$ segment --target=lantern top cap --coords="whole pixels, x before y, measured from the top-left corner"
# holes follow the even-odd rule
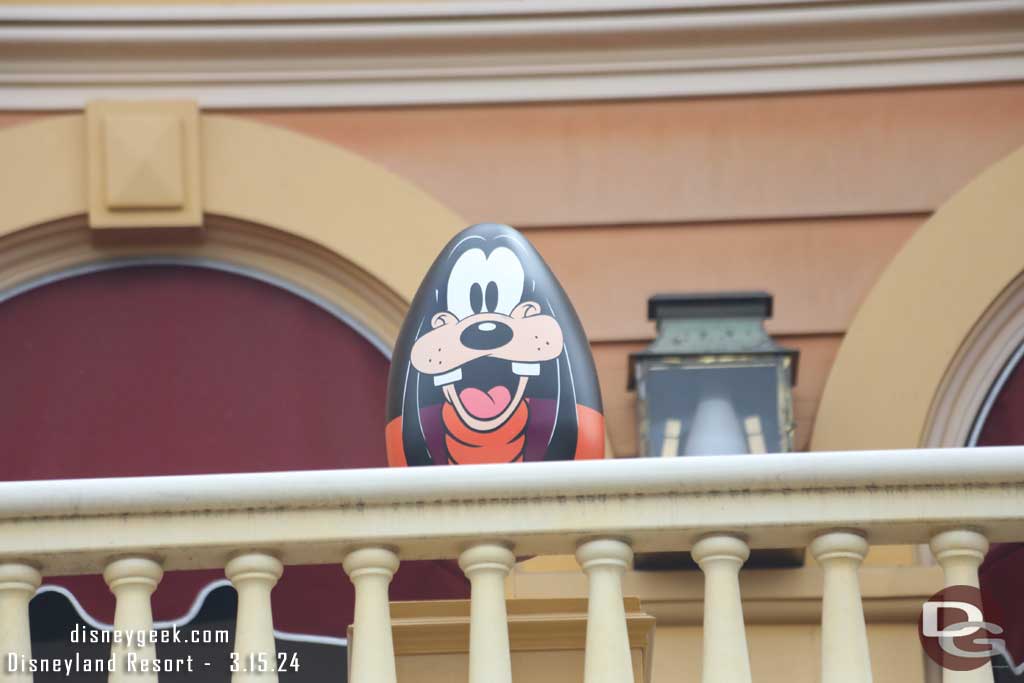
[[[648,317],[657,323],[657,335],[647,349],[631,354],[630,372],[628,380],[628,388],[633,388],[637,363],[643,361],[657,362],[672,358],[675,363],[682,359],[709,356],[752,356],[788,358],[791,386],[796,384],[796,368],[799,351],[777,345],[765,329],[765,320],[771,317],[773,310],[773,296],[765,291],[729,292],[685,294],[658,294],[648,298]]]
[[[717,292],[690,294],[657,294],[648,299],[648,320],[683,319],[738,318],[756,317],[763,320],[771,318],[773,313],[773,298],[770,293],[763,291],[744,291],[740,292]]]

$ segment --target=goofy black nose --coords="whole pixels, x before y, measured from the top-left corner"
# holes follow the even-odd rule
[[[513,339],[512,329],[507,324],[491,321],[483,321],[469,327],[460,334],[460,341],[465,347],[475,350],[491,350],[503,346]]]

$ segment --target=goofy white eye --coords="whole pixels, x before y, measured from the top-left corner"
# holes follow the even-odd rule
[[[461,320],[479,312],[497,312],[509,315],[522,298],[525,277],[522,265],[514,253],[506,247],[499,247],[486,256],[481,249],[471,249],[462,254],[452,268],[447,285],[447,309]]]
[[[487,259],[482,249],[470,249],[462,254],[451,269],[447,285],[447,310],[462,320],[481,310],[483,291],[481,283],[487,284]],[[473,295],[471,302],[471,290]]]
[[[509,315],[515,306],[519,304],[523,295],[525,277],[523,268],[517,256],[508,247],[500,247],[491,252],[487,260],[488,279],[484,291],[487,310]]]

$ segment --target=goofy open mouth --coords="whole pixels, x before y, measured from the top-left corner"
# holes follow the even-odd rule
[[[539,302],[523,300],[525,282],[523,267],[515,253],[506,247],[497,247],[488,254],[477,248],[465,250],[451,269],[446,288],[445,310],[437,313],[430,320],[431,329],[413,344],[410,361],[413,367],[440,388],[446,401],[442,412],[448,456],[456,463],[506,462],[518,460],[522,456],[528,415],[527,387],[532,379],[541,375],[543,364],[558,357],[564,348],[562,330],[556,318],[542,312]]]

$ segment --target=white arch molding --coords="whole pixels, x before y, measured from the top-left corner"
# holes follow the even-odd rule
[[[926,447],[976,446],[982,428],[993,403],[1007,380],[1024,355],[1024,275],[1017,278],[992,304],[975,326],[959,350],[938,390],[930,417],[922,438],[922,445]]]
[[[975,420],[997,380],[1024,341],[1024,204],[1020,202],[1021,180],[1024,176],[1024,147],[993,165],[950,199],[922,226],[894,259],[865,300],[846,335],[826,385],[812,439],[812,450],[845,450],[967,445]]]
[[[391,359],[392,347],[344,309],[296,284],[265,272],[221,261],[177,256],[154,255],[152,256],[111,259],[91,262],[48,274],[5,290],[0,290],[0,305],[11,299],[40,287],[86,275],[112,270],[165,266],[172,266],[213,270],[255,280],[287,292],[314,305],[337,319],[356,332],[387,358]]]

